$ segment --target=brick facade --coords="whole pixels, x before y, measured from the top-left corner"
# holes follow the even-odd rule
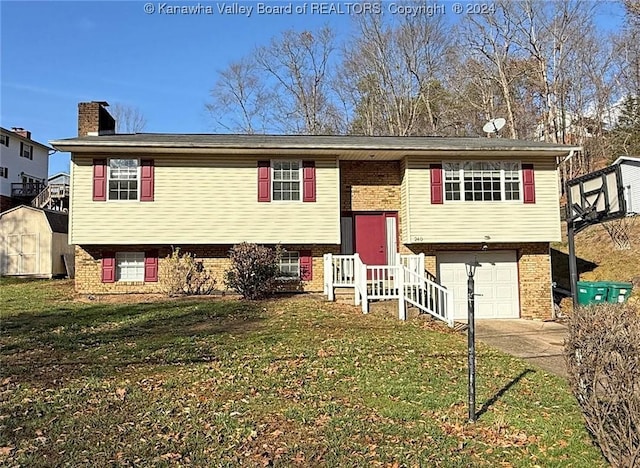
[[[340,161],[341,211],[400,211],[401,205],[400,189],[402,180],[400,161]]]
[[[152,249],[158,249],[159,265],[159,270],[162,274],[163,265],[172,248],[168,246],[152,246],[138,245],[116,246],[76,246],[75,255],[75,288],[77,292],[89,294],[150,293],[162,292],[162,278],[160,273],[158,282],[125,282],[105,283],[101,282],[101,261],[103,252],[141,252]],[[179,247],[182,252],[193,253],[197,260],[202,260],[204,265],[217,281],[217,289],[224,290],[224,274],[231,264],[228,255],[231,245],[184,245]],[[328,253],[339,253],[339,245],[283,245],[282,247],[292,251],[311,250],[313,261],[313,278],[309,281],[303,282],[302,290],[306,292],[321,292],[323,288],[323,254]]]

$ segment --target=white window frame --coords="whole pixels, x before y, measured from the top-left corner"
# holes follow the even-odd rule
[[[144,265],[145,256],[144,252],[117,252],[115,257],[116,263],[115,280],[118,282],[144,282],[145,264]]]
[[[125,202],[140,202],[141,180],[141,163],[139,158],[121,158],[115,157],[107,159],[107,179],[106,183],[107,195],[107,201],[120,203]],[[135,199],[127,199],[111,198],[110,195],[111,192],[110,187],[110,182],[113,180],[127,180],[125,179],[111,179],[111,160],[135,160],[137,164],[136,177],[137,184],[136,197]]]
[[[0,177],[4,178],[8,178],[8,167],[0,167]]]
[[[300,251],[283,251],[279,260],[278,266],[280,271],[280,276],[278,276],[278,279],[283,280],[296,280],[300,279]],[[290,270],[293,266],[294,272],[288,271],[283,273],[283,267]],[[295,257],[295,264],[292,260],[292,257]],[[285,256],[286,256],[286,261],[283,261]]]
[[[523,203],[522,165],[520,161],[470,160],[464,161],[442,161],[443,173],[443,187],[444,203],[468,203],[472,202],[481,203]],[[470,171],[469,166],[475,163],[486,164],[494,164],[499,166],[500,180],[500,200],[466,200],[465,185],[465,171]],[[518,199],[507,199],[506,182],[518,183]],[[458,183],[459,200],[448,199],[447,197],[450,191],[447,191],[447,183]],[[507,181],[506,174],[508,172],[517,174],[517,179],[511,178]],[[449,175],[448,178],[447,172],[456,171],[455,166],[457,166],[457,177]],[[484,189],[481,189],[480,193],[484,193]],[[517,169],[513,170],[514,166]]]
[[[7,146],[5,147],[9,147],[10,136],[2,134],[1,136],[0,134],[0,145]]]
[[[20,149],[20,157],[22,157],[26,159],[33,160],[34,145],[21,142]],[[25,150],[29,148],[29,152],[28,156],[25,156]]]
[[[278,159],[274,160],[271,160],[271,182],[270,186],[271,194],[271,201],[278,203],[297,203],[303,201],[303,175],[302,160],[294,159]],[[299,199],[285,200],[276,200],[274,195],[276,194],[274,189],[276,181],[275,175],[276,171],[275,165],[282,162],[293,163],[298,163],[298,177],[299,189],[298,191],[299,195]],[[278,179],[278,181],[288,182],[284,179]],[[297,182],[293,180],[289,180],[289,182]]]

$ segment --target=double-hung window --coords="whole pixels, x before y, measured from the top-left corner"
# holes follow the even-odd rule
[[[144,281],[144,258],[145,260],[144,252],[118,252],[116,255],[116,281],[133,281],[140,282]]]
[[[20,152],[20,156],[31,160],[33,159],[33,145],[26,144],[22,142],[21,141]]]
[[[9,145],[9,136],[5,135],[0,135],[0,145],[2,145],[8,147]]]
[[[136,159],[110,159],[108,170],[108,200],[137,200],[139,191],[139,161]]]
[[[280,277],[288,279],[291,278],[300,278],[300,259],[299,252],[295,251],[286,251],[282,252],[279,263]]]
[[[463,162],[453,162],[443,163],[445,201],[451,201],[517,201],[521,199],[521,177],[520,162],[516,161],[467,161]]]
[[[282,160],[283,161],[276,160],[272,162],[273,177],[272,180],[272,199],[275,201],[301,201],[301,166],[300,161]]]

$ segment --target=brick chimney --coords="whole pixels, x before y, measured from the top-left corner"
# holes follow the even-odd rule
[[[12,127],[12,131],[17,134],[27,139],[31,139],[31,132],[20,127]]]
[[[93,101],[89,102],[82,102],[78,104],[78,137],[88,136],[107,135],[115,133],[115,120],[110,114],[106,108],[110,105],[104,101]]]

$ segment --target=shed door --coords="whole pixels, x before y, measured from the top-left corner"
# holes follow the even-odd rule
[[[5,271],[5,275],[22,275],[37,274],[38,258],[39,251],[38,234],[23,234],[19,235],[7,235],[6,248],[7,253]]]
[[[437,258],[441,283],[452,292],[453,298],[454,319],[467,319],[467,278],[466,263],[476,259],[480,265],[476,268],[475,277],[475,318],[519,318],[519,296],[517,260],[515,251],[495,251],[493,252],[443,252],[437,254]]]

